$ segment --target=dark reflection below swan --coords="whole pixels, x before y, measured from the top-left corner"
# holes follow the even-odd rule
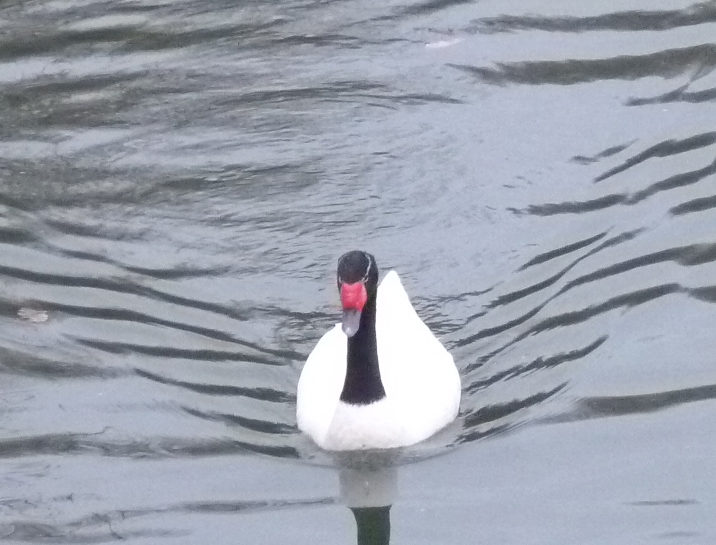
[[[338,454],[336,460],[338,464],[340,496],[345,505],[352,511],[356,522],[357,545],[386,545],[390,543],[390,510],[397,494],[398,459],[401,451],[397,450],[350,452]]]

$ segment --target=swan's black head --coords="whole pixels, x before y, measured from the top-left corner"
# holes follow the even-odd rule
[[[359,330],[361,314],[369,299],[374,299],[377,293],[378,277],[378,269],[374,257],[369,253],[362,251],[350,251],[339,258],[337,270],[337,283],[340,293],[343,310],[343,330],[349,338]]]

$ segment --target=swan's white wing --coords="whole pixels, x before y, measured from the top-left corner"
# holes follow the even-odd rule
[[[297,423],[299,428],[313,438],[316,443],[323,445],[327,433],[337,406],[345,377],[346,369],[346,338],[341,329],[341,324],[337,324],[334,328],[324,334],[308,357],[300,376],[297,389]]]
[[[460,380],[451,355],[417,315],[395,271],[390,271],[384,278],[378,289],[377,315],[376,324],[381,377],[388,397],[400,412],[400,418],[409,424],[412,436],[417,440],[427,437],[454,419],[457,413],[460,397]]]
[[[413,392],[421,396],[435,385],[431,381],[449,372],[445,369],[455,368],[452,357],[442,344],[416,313],[396,272],[390,271],[379,286],[376,326],[378,340],[379,360],[381,364],[381,375],[387,393],[395,395],[409,395]],[[412,383],[412,389],[406,381]]]

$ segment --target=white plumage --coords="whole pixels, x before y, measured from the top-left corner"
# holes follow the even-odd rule
[[[379,285],[377,293],[375,326],[380,374],[385,392],[384,398],[369,404],[353,404],[340,401],[340,397],[346,373],[347,339],[339,323],[321,338],[307,359],[299,380],[297,394],[297,419],[299,428],[306,433],[321,447],[327,450],[353,450],[375,448],[391,448],[411,445],[429,437],[455,419],[459,408],[461,389],[460,379],[452,357],[415,312],[396,272],[390,271]]]

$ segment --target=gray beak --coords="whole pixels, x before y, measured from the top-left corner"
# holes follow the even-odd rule
[[[343,309],[342,325],[342,329],[347,337],[352,337],[357,332],[359,328],[361,315],[361,311],[354,309]]]

